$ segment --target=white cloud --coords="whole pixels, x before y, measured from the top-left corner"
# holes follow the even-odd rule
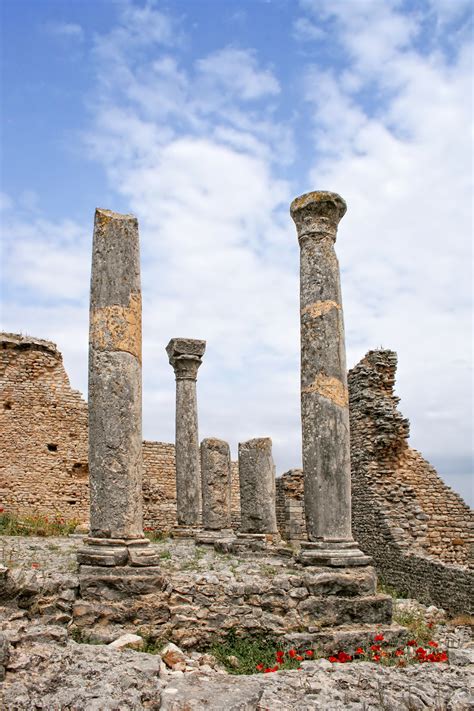
[[[88,293],[90,238],[77,224],[69,220],[53,223],[42,218],[32,220],[19,218],[12,214],[7,216],[2,226],[5,237],[4,273],[15,275],[14,283],[16,290],[25,290],[24,296],[36,303],[41,300],[58,302],[62,305],[72,302],[85,301]]]
[[[437,50],[423,55],[409,41],[420,29],[421,17],[401,18],[394,3],[353,3],[348,11],[347,3],[334,2],[324,12],[335,20],[353,82],[343,73],[330,75],[325,68],[313,67],[307,78],[306,97],[312,107],[315,149],[319,152],[312,173],[312,185],[339,191],[348,202],[349,211],[341,224],[338,251],[343,271],[343,284],[350,365],[360,358],[367,349],[382,344],[399,352],[398,391],[402,396],[401,409],[412,421],[412,443],[426,454],[468,454],[473,404],[469,392],[471,355],[470,286],[472,282],[470,237],[472,232],[469,137],[472,114],[466,97],[470,95],[470,51],[462,44],[453,58]],[[378,104],[362,101],[363,92],[375,84],[386,91]],[[305,2],[305,7],[316,9],[316,3]]]
[[[295,39],[305,41],[319,40],[325,36],[325,31],[320,27],[306,17],[298,17],[293,24],[293,35]]]
[[[83,29],[78,23],[54,22],[48,22],[45,27],[48,33],[65,39],[72,40],[70,39],[82,40],[84,34]]]
[[[242,99],[243,101],[258,99],[264,96],[277,94],[281,91],[278,81],[270,70],[259,68],[255,52],[228,47],[218,51],[197,62],[197,70],[204,87],[208,87],[210,91],[222,94],[224,100],[229,96]]]

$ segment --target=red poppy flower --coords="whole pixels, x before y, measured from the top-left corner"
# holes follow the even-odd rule
[[[256,665],[256,670],[260,672],[264,669],[264,664],[262,663]]]
[[[378,634],[374,636],[374,641],[384,641],[384,635],[382,634]]]
[[[344,663],[352,660],[352,659],[351,655],[350,655],[345,652],[341,650],[342,651],[339,651],[337,659],[340,663]]]
[[[294,649],[290,649],[288,653],[290,657],[291,658],[293,659],[296,655],[296,650]]]
[[[31,566],[31,568],[36,569],[40,568],[39,563],[32,563]]]
[[[380,656],[378,655],[374,655],[372,659],[376,662],[380,661]]]
[[[331,656],[327,659],[332,663],[334,663],[338,661],[336,657],[332,656]]]
[[[371,645],[370,649],[373,651],[378,651],[382,648],[381,647],[380,645],[374,645],[376,644],[372,645]]]
[[[428,645],[435,648],[438,647],[438,643],[434,641],[428,641]]]
[[[296,655],[295,659],[298,661],[303,661],[304,658],[302,656],[298,655]]]
[[[398,650],[395,650],[395,656],[399,657],[404,655],[404,651],[400,649],[396,649]]]
[[[309,657],[313,657],[314,655],[314,654],[313,650],[306,650],[305,654]]]
[[[407,642],[407,646],[416,646],[417,642],[416,640],[411,640]]]
[[[364,649],[360,647],[358,647],[355,651],[356,654],[361,655],[365,654]]]
[[[426,656],[426,651],[424,648],[420,647],[419,646],[416,650],[416,654],[419,656],[423,657]]]

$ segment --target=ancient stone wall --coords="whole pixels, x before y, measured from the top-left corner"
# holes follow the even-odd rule
[[[373,556],[378,572],[387,583],[423,602],[434,603],[454,612],[465,612],[473,609],[474,570],[473,549],[474,514],[461,497],[444,484],[434,469],[419,453],[408,446],[409,422],[397,409],[399,401],[394,392],[397,358],[395,352],[384,350],[371,351],[349,373],[352,476],[352,502],[354,535],[367,553]]]
[[[0,352],[0,501],[7,511],[13,511],[25,515],[36,511],[53,515],[57,513],[69,519],[87,520],[88,510],[87,406],[79,392],[72,390],[62,362],[62,356],[53,343],[37,339],[2,333]]]
[[[434,469],[419,453],[408,446],[409,422],[397,409],[399,399],[393,393],[397,360],[394,351],[371,351],[349,373],[350,386],[353,487],[356,535],[365,537],[369,546],[368,534],[363,524],[363,511],[369,504],[364,502],[375,497],[379,503],[395,540],[400,548],[438,559],[446,563],[473,566],[472,549],[474,526],[474,514],[458,494],[444,484]],[[363,493],[367,485],[370,489],[370,496]]]
[[[67,519],[87,521],[89,516],[88,442],[87,432],[88,412],[87,404],[79,392],[72,389],[65,371],[61,354],[53,342],[12,334],[0,334],[0,504],[6,511],[27,516],[35,512],[53,516],[59,514]],[[144,528],[168,531],[176,524],[175,444],[145,441],[143,445],[143,460]],[[238,469],[237,462],[232,462],[232,524],[238,526],[240,515]]]

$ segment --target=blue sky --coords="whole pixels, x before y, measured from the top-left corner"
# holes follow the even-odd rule
[[[174,379],[163,348],[174,335],[204,338],[209,342],[198,382],[200,435],[229,439],[235,457],[237,442],[254,436],[272,436],[278,473],[300,464],[298,274],[298,245],[288,211],[292,197],[314,188],[338,191],[349,203],[336,246],[341,265],[349,367],[370,348],[382,346],[396,350],[399,357],[397,387],[402,412],[411,420],[411,444],[436,466],[446,482],[472,502],[472,421],[471,234],[472,13],[465,0],[179,0],[147,2],[136,0],[6,0],[2,2],[2,328],[52,339],[61,348],[72,384],[86,394],[88,299],[93,212],[96,206],[137,214],[140,222],[144,300],[144,437],[171,442],[174,436]]]

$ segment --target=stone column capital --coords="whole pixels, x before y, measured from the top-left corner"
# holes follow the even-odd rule
[[[314,191],[302,195],[294,199],[290,207],[290,214],[296,225],[299,243],[306,237],[323,238],[329,236],[335,242],[338,224],[347,210],[346,202],[336,193],[324,191]]]
[[[169,360],[175,372],[176,380],[197,380],[197,372],[202,362],[202,357],[205,351],[207,341],[194,339],[175,338],[170,340],[166,348]]]

